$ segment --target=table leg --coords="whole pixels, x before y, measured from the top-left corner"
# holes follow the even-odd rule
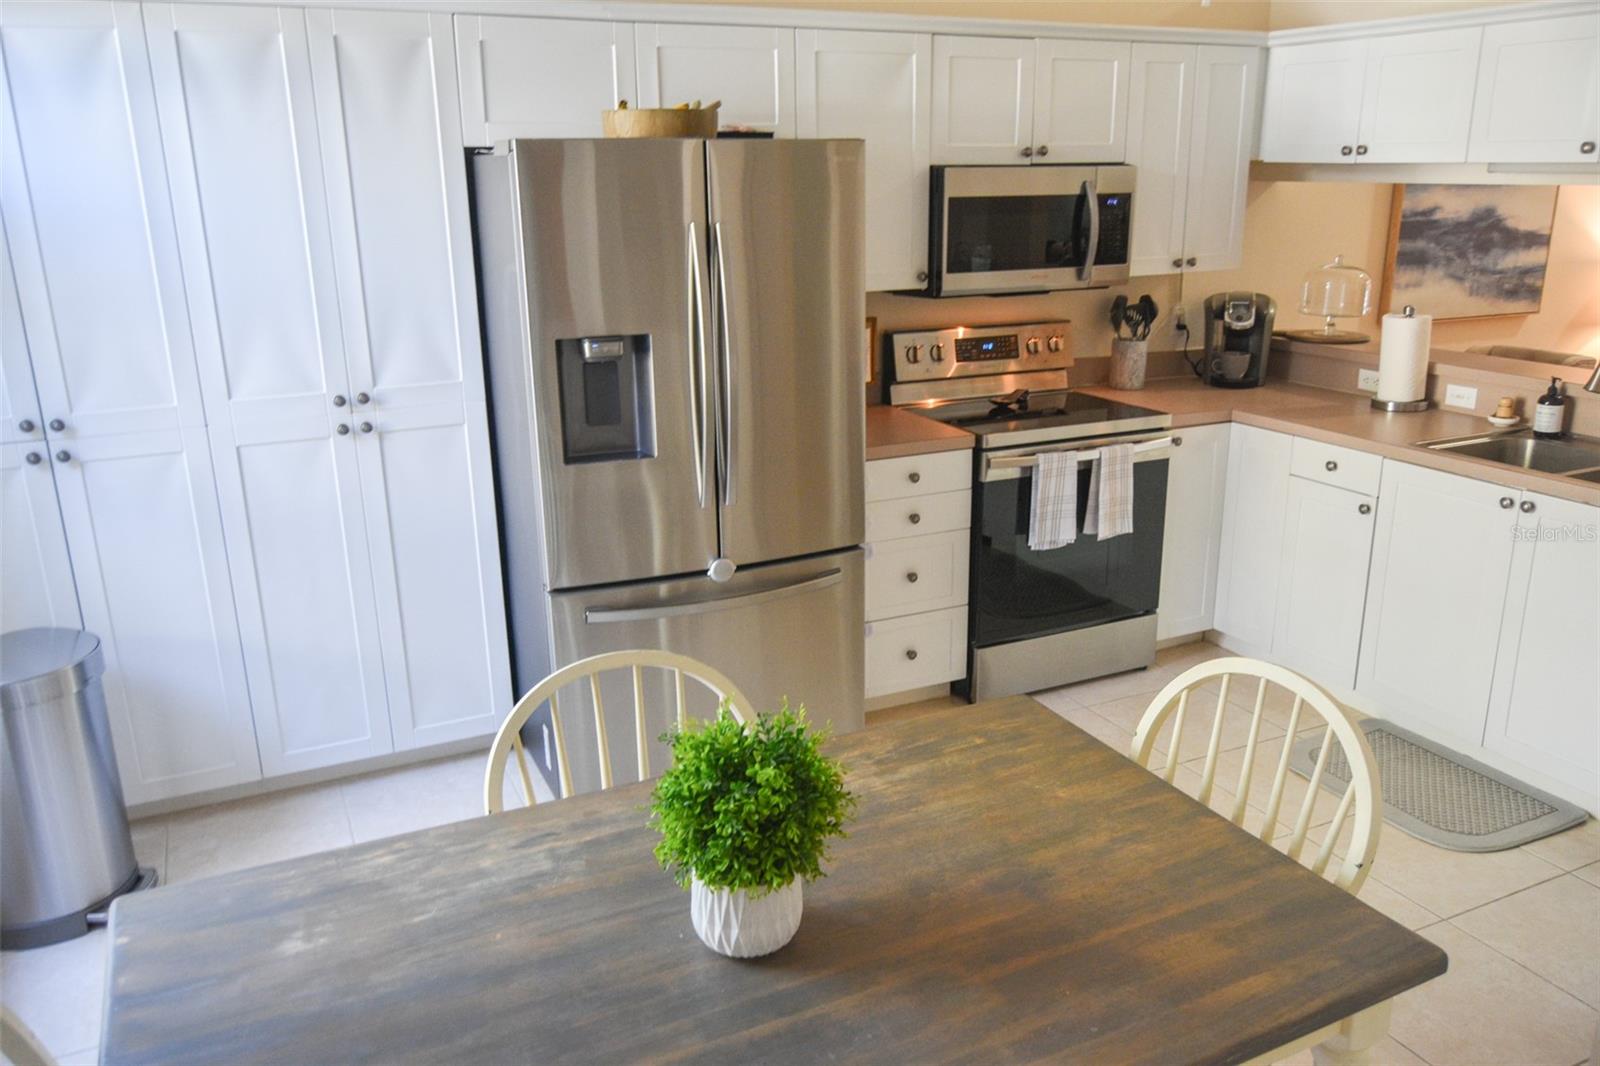
[[[1383,1001],[1344,1020],[1334,1035],[1312,1048],[1313,1062],[1318,1066],[1367,1066],[1370,1062],[1369,1050],[1388,1033],[1392,1001]]]

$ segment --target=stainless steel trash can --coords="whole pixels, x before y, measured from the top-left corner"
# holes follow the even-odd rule
[[[88,932],[90,915],[103,910],[114,896],[134,888],[140,876],[132,845],[101,682],[105,662],[97,636],[76,630],[35,628],[0,635],[0,947],[10,950],[59,942]]]

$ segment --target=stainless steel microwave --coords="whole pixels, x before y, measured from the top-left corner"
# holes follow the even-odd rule
[[[925,296],[943,296],[1018,293],[1103,287],[1128,280],[1135,168],[1127,165],[1029,165],[1025,166],[935,166],[931,168],[929,279]]]

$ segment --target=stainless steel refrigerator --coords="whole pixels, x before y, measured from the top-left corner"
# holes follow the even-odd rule
[[[524,692],[553,668],[602,651],[659,647],[691,655],[724,671],[764,711],[786,697],[841,732],[863,723],[864,352],[864,145],[848,140],[517,140],[474,158],[474,196],[496,466],[516,684]],[[593,730],[566,729],[577,789],[598,783]],[[615,697],[603,690],[610,736],[631,738],[632,683],[619,677]],[[654,737],[670,725],[667,679],[654,679]],[[536,717],[528,736],[548,777],[553,769],[543,723]],[[620,780],[635,760],[613,746]],[[583,722],[593,708],[573,702]]]

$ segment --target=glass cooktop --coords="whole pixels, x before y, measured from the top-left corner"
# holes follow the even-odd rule
[[[980,438],[980,447],[989,448],[1045,441],[1068,440],[1168,428],[1172,424],[1169,414],[1071,391],[1051,390],[1002,397],[955,401],[918,411],[929,418],[970,431]]]

